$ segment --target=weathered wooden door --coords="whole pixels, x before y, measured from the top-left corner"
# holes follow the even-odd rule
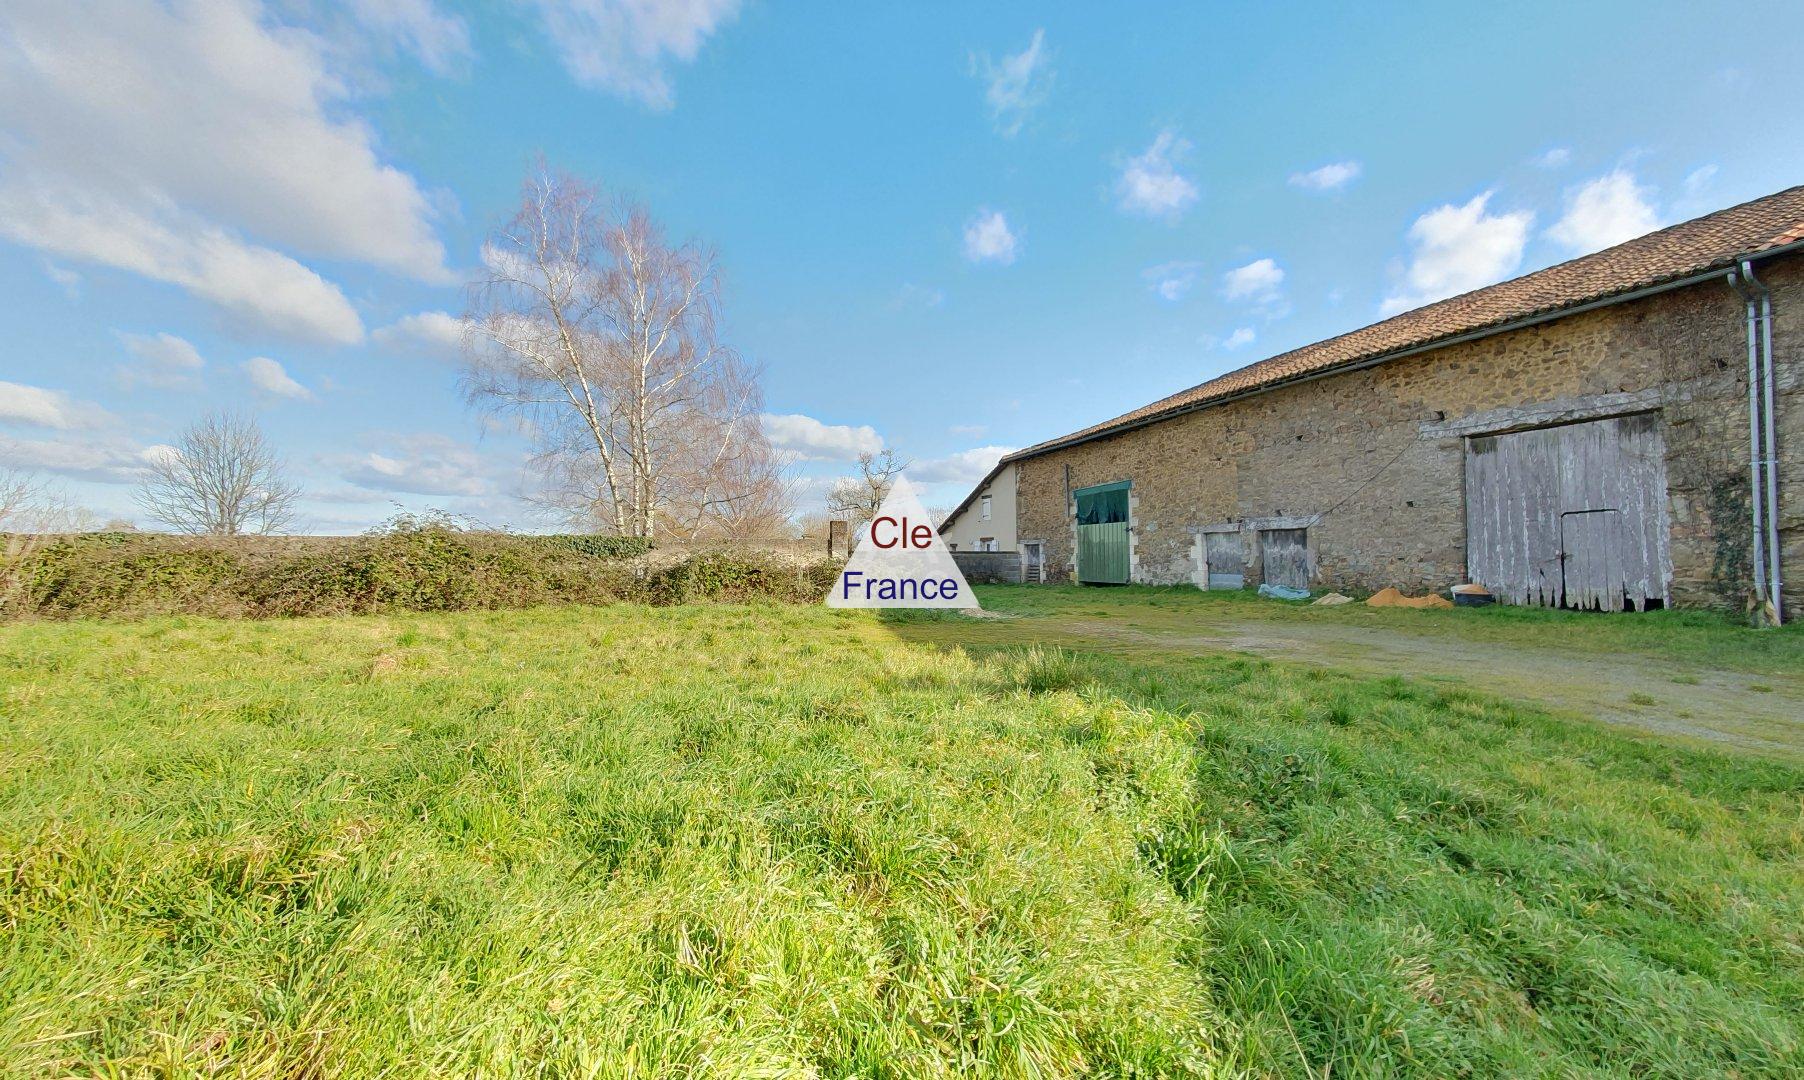
[[[1245,586],[1245,554],[1240,532],[1218,532],[1205,534],[1205,553],[1208,589],[1239,589]]]
[[[1267,584],[1303,588],[1309,588],[1309,559],[1307,547],[1307,529],[1272,529],[1259,532],[1262,570],[1262,580]]]
[[[1670,577],[1663,440],[1657,413],[1637,415],[1470,439],[1466,468],[1469,576],[1507,602],[1603,610],[1644,609],[1650,601],[1665,603]]]
[[[1626,597],[1622,511],[1615,509],[1593,509],[1563,512],[1560,519],[1561,551],[1561,581],[1564,605],[1572,607],[1616,611],[1624,609]]]
[[[1078,582],[1097,584],[1126,584],[1130,577],[1128,484],[1126,481],[1081,489],[1075,492],[1077,575]]]

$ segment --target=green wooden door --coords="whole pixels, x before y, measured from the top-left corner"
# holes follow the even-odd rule
[[[1079,582],[1099,584],[1126,584],[1130,577],[1128,507],[1128,481],[1080,489],[1075,492],[1077,519],[1077,577]]]
[[[1078,526],[1078,581],[1086,583],[1126,584],[1129,574],[1128,527],[1126,521]]]

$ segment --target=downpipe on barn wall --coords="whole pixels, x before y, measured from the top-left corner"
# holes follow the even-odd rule
[[[1775,404],[1775,361],[1772,344],[1772,309],[1770,289],[1754,278],[1751,260],[1744,262],[1744,271],[1760,290],[1762,313],[1761,319],[1763,364],[1767,525],[1768,531],[1769,585],[1773,599],[1775,625],[1783,624],[1782,549],[1779,533],[1780,507],[1777,478],[1779,465],[1776,447],[1777,412]]]
[[[1728,280],[1745,299],[1749,362],[1750,483],[1752,500],[1753,564],[1756,595],[1769,622],[1775,626],[1783,624],[1782,552],[1779,541],[1778,524],[1775,383],[1771,338],[1771,291],[1755,276],[1751,258],[1740,262],[1739,277],[1732,270]]]

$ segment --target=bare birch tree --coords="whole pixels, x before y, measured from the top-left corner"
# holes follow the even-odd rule
[[[612,199],[578,179],[540,169],[524,183],[521,207],[484,245],[484,276],[470,288],[466,389],[473,403],[519,416],[536,439],[548,502],[617,535],[691,537],[721,534],[743,526],[748,508],[780,498],[778,473],[758,421],[762,405],[758,372],[716,337],[719,304],[714,257],[696,244],[671,245],[641,205]]]
[[[138,493],[138,503],[148,516],[180,532],[202,535],[233,536],[247,533],[270,534],[293,526],[300,489],[286,480],[284,464],[252,416],[229,412],[213,412],[184,430],[172,451],[152,460],[149,476]]]

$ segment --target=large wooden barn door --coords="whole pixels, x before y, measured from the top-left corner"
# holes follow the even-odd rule
[[[1126,481],[1082,489],[1075,492],[1077,521],[1076,530],[1077,580],[1082,583],[1103,584],[1126,584],[1130,575],[1128,492],[1129,485]]]
[[[1604,610],[1645,609],[1649,601],[1664,603],[1670,578],[1663,441],[1656,413],[1469,439],[1466,470],[1469,575],[1508,603]]]

